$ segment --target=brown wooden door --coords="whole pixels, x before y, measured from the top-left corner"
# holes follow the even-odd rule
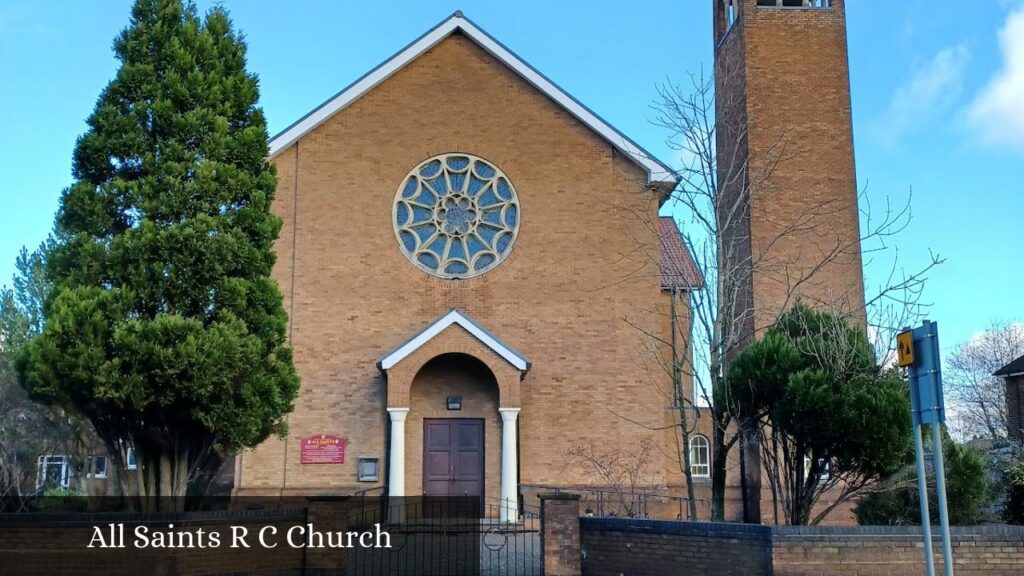
[[[424,419],[424,458],[423,491],[425,496],[458,496],[479,498],[482,504],[484,484],[484,421],[480,419]]]

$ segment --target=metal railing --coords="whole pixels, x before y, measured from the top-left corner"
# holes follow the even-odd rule
[[[391,548],[386,550],[368,548],[350,551],[343,573],[348,575],[423,574],[477,574],[485,576],[541,576],[542,566],[539,513],[532,509],[523,510],[523,522],[503,522],[500,502],[483,502],[475,498],[414,497],[376,500],[367,499],[365,504],[352,508],[346,524],[351,528],[367,528],[379,523],[390,536]]]
[[[560,486],[543,484],[520,484],[520,488],[525,492],[541,493],[548,492],[579,494],[581,498],[580,504],[581,514],[594,517],[620,517],[665,520],[686,520],[690,518],[689,509],[689,498],[658,489],[622,490],[607,488]],[[707,499],[695,499],[698,520],[709,520],[711,515],[711,501]]]

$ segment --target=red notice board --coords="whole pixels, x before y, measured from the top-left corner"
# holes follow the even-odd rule
[[[346,442],[346,438],[340,438],[333,435],[326,435],[322,434],[313,437],[301,439],[301,454],[300,458],[301,464],[340,464],[344,462]]]

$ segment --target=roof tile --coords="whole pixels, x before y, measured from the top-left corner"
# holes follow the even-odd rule
[[[704,278],[684,241],[680,230],[672,217],[659,217],[661,285],[665,288],[699,289],[704,287]]]

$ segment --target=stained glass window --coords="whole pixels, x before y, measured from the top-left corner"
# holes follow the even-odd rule
[[[510,253],[516,238],[520,221],[520,210],[516,192],[507,177],[490,162],[469,154],[454,153],[439,156],[426,160],[409,173],[397,191],[393,211],[393,222],[400,247],[409,260],[426,272],[442,278],[467,278],[481,274],[495,267]]]

